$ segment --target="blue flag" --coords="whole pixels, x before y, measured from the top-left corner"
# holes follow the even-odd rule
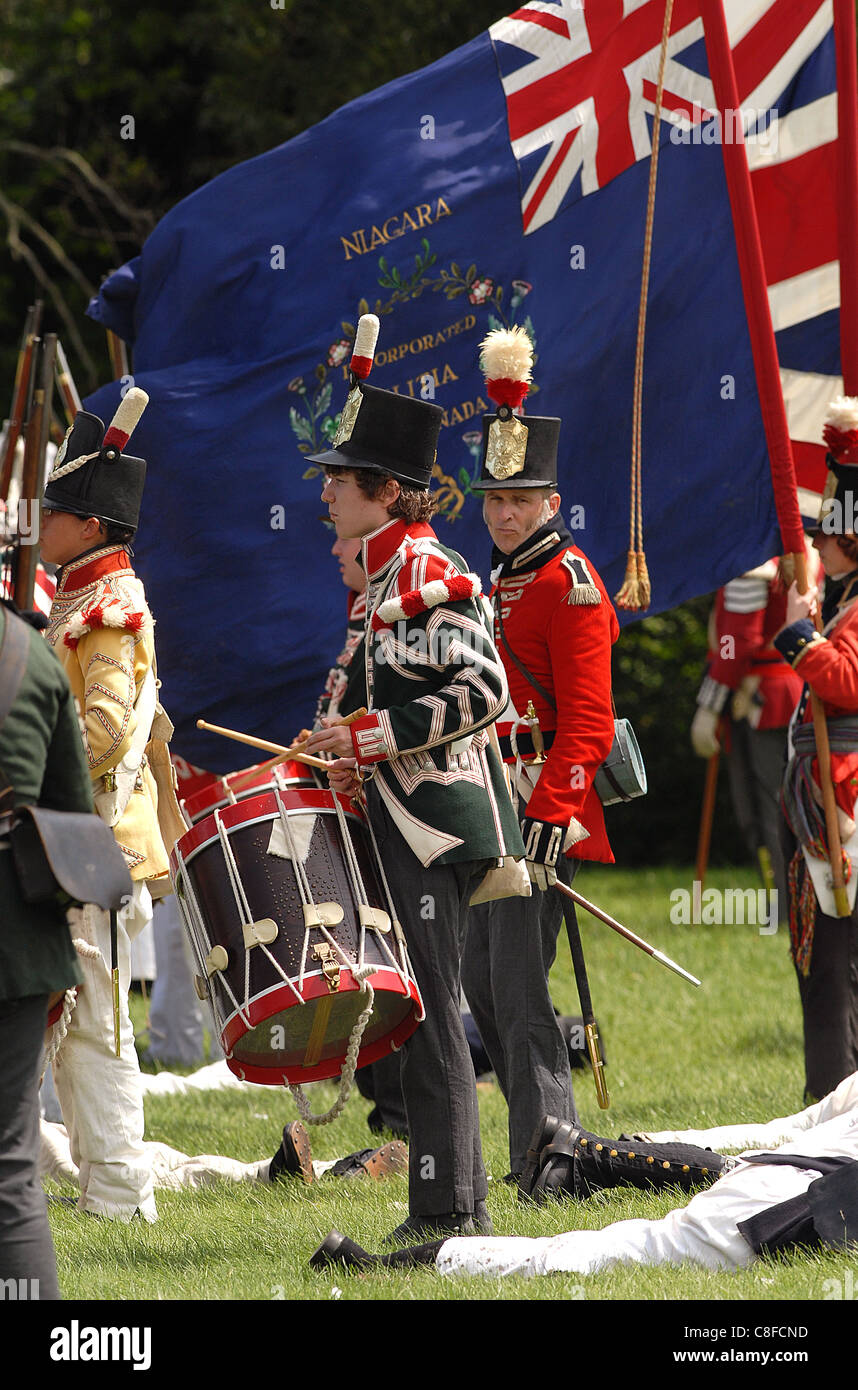
[[[490,547],[477,492],[481,415],[490,407],[478,366],[479,342],[490,328],[522,324],[534,340],[536,359],[528,413],[561,416],[559,475],[563,517],[613,593],[623,581],[629,537],[632,396],[655,93],[664,9],[660,0],[627,0],[622,19],[593,0],[584,5],[533,3],[435,64],[362,97],[281,147],[229,170],[178,204],[157,226],[138,257],[107,280],[89,313],[133,345],[134,381],[152,397],[132,445],[150,464],[135,559],[155,617],[165,702],[177,727],[173,748],[191,761],[221,772],[252,761],[233,745],[196,731],[197,717],[286,743],[311,720],[322,681],[342,643],[346,597],[322,522],[321,475],[305,458],[331,440],[346,394],[351,339],[360,312],[377,312],[382,324],[371,384],[433,400],[445,410],[434,480],[441,507],[435,530],[487,579]],[[707,135],[715,106],[696,0],[676,0],[665,74],[644,357],[642,513],[654,613],[718,586],[779,550],[773,494],[721,150]],[[832,90],[830,31],[801,48],[788,35],[746,63],[748,92],[764,90],[781,117]],[[110,418],[119,383],[90,397],[88,408]]]

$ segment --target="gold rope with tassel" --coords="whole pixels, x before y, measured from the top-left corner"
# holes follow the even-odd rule
[[[651,586],[643,545],[641,461],[643,368],[646,314],[651,258],[654,210],[665,65],[674,0],[666,0],[653,124],[652,145],[645,230],[644,251],[638,321],[633,400],[630,516],[630,534],[625,578],[620,590],[615,596],[616,605],[627,610],[638,611],[648,608],[651,600]]]

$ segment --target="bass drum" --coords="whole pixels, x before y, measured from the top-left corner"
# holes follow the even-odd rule
[[[178,902],[197,965],[197,992],[210,1002],[229,1067],[240,1078],[266,1085],[297,1084],[335,1077],[341,1073],[350,1043],[358,1046],[357,1066],[367,1065],[401,1046],[424,1015],[400,928],[386,890],[366,820],[350,801],[326,789],[283,785],[217,810],[193,826],[175,845],[170,870]],[[370,997],[361,981],[366,980],[374,995],[372,1013],[358,1040],[356,1027]]]

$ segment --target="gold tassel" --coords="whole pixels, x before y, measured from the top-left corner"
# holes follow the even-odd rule
[[[646,609],[650,606],[651,598],[651,585],[644,551],[641,549],[636,556],[640,601],[640,609]]]
[[[638,551],[628,550],[627,555],[627,564],[625,577],[621,589],[615,596],[615,604],[628,611],[642,611],[649,607],[651,600],[651,585],[646,562],[645,553],[642,549]]]

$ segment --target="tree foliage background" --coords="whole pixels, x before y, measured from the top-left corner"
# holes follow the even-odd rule
[[[283,143],[357,96],[435,60],[482,31],[508,9],[501,0],[362,0],[358,6],[334,0],[322,4],[282,0],[117,0],[79,4],[71,0],[0,0],[0,391],[11,397],[16,352],[27,306],[38,296],[45,301],[45,326],[60,333],[82,395],[110,375],[103,331],[85,317],[85,307],[105,275],[138,252],[149,231],[173,204],[228,167]],[[705,655],[708,602],[702,600],[632,625],[620,638],[614,661],[618,712],[633,721],[646,761],[651,791],[646,798],[606,813],[618,862],[693,862],[705,768],[690,752],[688,732]],[[722,775],[712,854],[713,863],[734,862],[747,857],[736,834]]]

